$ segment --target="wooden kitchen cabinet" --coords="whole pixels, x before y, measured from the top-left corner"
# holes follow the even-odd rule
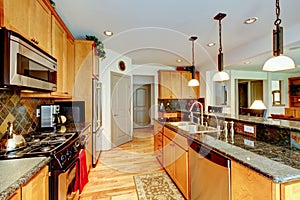
[[[190,79],[191,81],[192,76],[190,72],[186,71],[184,71],[162,70],[161,69],[158,73],[159,91],[159,99],[192,99],[199,98],[199,90],[200,92],[199,86],[191,87],[187,86]],[[199,72],[198,72],[196,73],[195,74],[195,79],[196,77],[199,81]]]
[[[30,181],[23,186],[22,187],[22,199],[24,200],[35,199],[44,200],[48,200],[49,198],[49,181],[48,170],[48,166],[45,166],[42,170],[37,173]]]
[[[180,71],[181,75],[181,83],[182,91],[181,98],[184,99],[193,99],[200,98],[200,95],[199,86],[194,86],[192,87],[188,86],[188,82],[192,79],[192,76],[191,72],[187,71]],[[199,72],[195,72],[195,79],[198,79],[200,82],[199,76]]]
[[[68,94],[72,96],[73,94],[74,85],[75,79],[75,42],[73,38],[67,37],[66,41],[67,45],[66,51],[68,52],[66,53],[67,59],[67,63],[65,67],[63,79],[65,80],[66,84],[64,84],[64,89]]]
[[[7,199],[10,200],[21,200],[22,196],[21,198],[21,188],[20,188],[9,198]]]
[[[285,116],[289,117],[293,116],[293,118],[300,118],[300,108],[298,107],[291,107],[289,108],[285,108]]]
[[[188,145],[187,138],[184,137],[169,129],[165,127],[164,126],[163,147],[163,155],[164,165],[165,169],[180,190],[185,197],[185,198],[189,199],[190,195],[189,173],[188,150]]]
[[[2,11],[4,14],[4,19],[1,20],[1,27],[5,27],[16,32],[20,34],[24,37],[31,41],[42,49],[51,54],[51,11],[47,5],[45,4],[43,0],[2,0]]]
[[[52,54],[52,43],[51,21],[54,20],[50,18],[52,17],[51,11],[44,2],[43,0],[30,0],[30,9],[29,13],[26,14],[29,15],[29,36],[31,41],[50,54]]]
[[[276,191],[276,186],[278,189],[278,185],[254,171],[244,166],[233,161],[231,161],[231,167],[232,195],[232,200],[259,199],[270,200],[274,200],[278,199],[278,194]]]
[[[181,95],[181,75],[175,71],[168,71],[160,70],[158,75],[159,83],[159,98],[162,99],[178,99]]]
[[[163,125],[156,121],[154,121],[154,152],[156,156],[157,159],[162,166],[163,164],[163,152],[162,154],[163,148],[162,150],[163,144]]]
[[[86,116],[85,120],[88,121],[92,121],[92,92],[91,88],[92,88],[93,68],[94,60],[99,58],[95,53],[93,45],[95,41],[85,40],[75,40],[75,81],[73,99],[76,100],[85,101],[85,116]]]
[[[67,62],[66,56],[67,52],[65,50],[65,46],[67,45],[66,40],[66,33],[64,29],[57,20],[53,16],[52,27],[52,37],[53,55],[57,60],[57,91],[53,93],[55,93],[59,95],[68,95],[68,91],[66,89],[66,80],[64,80],[65,75],[66,71],[66,65],[67,67],[66,60]]]

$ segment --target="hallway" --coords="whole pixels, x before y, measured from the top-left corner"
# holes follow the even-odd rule
[[[163,170],[158,163],[153,151],[153,127],[150,128],[140,129],[134,129],[133,140],[116,148],[109,151],[103,151],[100,156],[100,159],[96,167],[92,169],[89,175],[89,181],[80,196],[80,199],[85,200],[133,200],[137,200],[136,190],[133,178],[134,175]]]

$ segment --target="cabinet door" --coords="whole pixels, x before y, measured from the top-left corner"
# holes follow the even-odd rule
[[[55,18],[53,15],[52,22],[52,39],[53,44],[52,45],[53,55],[57,60],[57,92],[55,93],[67,94],[67,91],[65,87],[66,87],[67,83],[64,79],[64,73],[66,64],[66,53],[65,49],[66,41],[66,34],[63,28]]]
[[[188,175],[189,176],[188,152],[184,150],[180,147],[178,145],[174,145],[175,155],[175,159],[176,159],[175,163],[174,180],[177,186],[188,200],[189,192],[189,185],[188,183],[189,179]]]
[[[31,0],[4,0],[3,2],[2,0],[3,6],[2,10],[3,8],[4,19],[0,20],[1,24],[1,27],[5,27],[8,29],[13,30],[18,33],[25,36],[29,36],[29,19],[28,14],[30,10],[30,6],[29,1]]]
[[[165,169],[173,179],[174,175],[174,144],[169,138],[165,137],[164,136],[163,143],[164,141],[163,158],[164,162],[163,162]]]
[[[171,71],[170,74],[171,86],[170,84],[171,94],[171,98],[174,99],[180,99],[182,98],[182,94],[181,91],[182,93],[181,82],[181,73],[178,71]]]
[[[75,78],[75,59],[75,55],[74,40],[70,38],[67,38],[66,43],[67,41],[67,47],[66,52],[67,50],[66,56],[67,54],[67,61],[66,70],[63,77],[65,77],[62,79],[66,80],[67,85],[66,83],[64,86],[66,86],[65,90],[66,90],[68,94],[72,95],[73,93]]]
[[[241,165],[235,162],[231,161],[231,166],[232,166],[231,170],[232,190],[232,200],[257,199],[259,199],[270,200],[274,198],[271,196],[275,194],[275,192],[272,194],[273,190],[275,190],[275,184],[266,178],[252,170]]]
[[[49,180],[48,173],[48,166],[46,166],[26,184],[23,186],[22,187],[22,199],[28,200],[31,199],[48,200],[49,198],[49,183],[48,178]]]
[[[170,71],[159,71],[159,75],[158,73],[159,79],[159,98],[162,99],[168,99],[172,98],[171,85],[171,80]]]
[[[29,36],[32,42],[34,43],[50,54],[52,53],[51,50],[51,12],[42,0],[30,0],[30,4],[29,21],[29,28],[30,34]]]

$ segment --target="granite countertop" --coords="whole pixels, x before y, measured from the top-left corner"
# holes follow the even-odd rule
[[[3,200],[8,198],[15,192],[23,185],[26,183],[45,166],[50,162],[51,158],[45,157],[35,157],[31,158],[13,159],[4,160],[0,160],[0,199]]]
[[[266,177],[276,183],[281,183],[290,181],[295,180],[300,180],[300,151],[295,149],[289,149],[281,147],[258,141],[253,138],[238,134],[235,134],[233,145],[231,142],[230,134],[228,134],[228,142],[225,141],[224,133],[221,133],[221,137],[217,139],[216,133],[212,134],[191,134],[186,131],[179,129],[175,126],[168,122],[164,122],[164,125],[174,131],[200,144],[202,144],[212,148],[215,151],[228,158],[244,165],[252,169]],[[248,146],[244,144],[244,139],[252,140],[254,143],[254,147]]]

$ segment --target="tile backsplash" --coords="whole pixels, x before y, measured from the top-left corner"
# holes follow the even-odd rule
[[[13,124],[14,130],[18,133],[24,134],[35,130],[39,123],[39,118],[36,117],[36,109],[42,104],[50,104],[54,103],[54,100],[48,99],[26,98],[20,98],[20,91],[4,90],[0,91],[0,134],[2,134],[6,131],[7,127],[7,122],[11,121]]]

